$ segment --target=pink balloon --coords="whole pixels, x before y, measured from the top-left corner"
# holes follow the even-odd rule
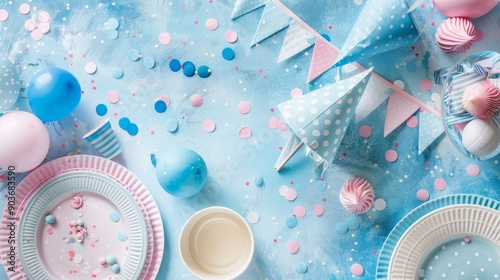
[[[49,134],[47,129],[40,119],[30,113],[22,111],[11,111],[0,117],[0,168],[7,169],[11,166],[15,168],[14,172],[24,172],[29,171],[37,167],[45,158],[48,152],[50,143]]]
[[[470,19],[481,17],[493,9],[498,4],[498,0],[433,0],[435,8],[444,15],[448,17],[464,17]]]

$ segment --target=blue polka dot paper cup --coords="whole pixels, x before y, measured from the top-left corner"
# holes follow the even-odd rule
[[[116,156],[121,153],[121,149],[109,119],[106,119],[105,121],[98,125],[94,127],[81,138],[88,140],[100,153],[104,157],[110,159]]]

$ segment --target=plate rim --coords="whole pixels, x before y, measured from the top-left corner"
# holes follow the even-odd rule
[[[500,210],[500,201],[482,195],[470,194],[457,194],[453,195],[449,195],[437,198],[426,202],[418,206],[405,215],[393,228],[385,240],[380,251],[376,266],[375,279],[388,279],[388,270],[390,259],[396,245],[401,237],[413,223],[427,214],[437,209],[451,205],[466,204],[470,204],[483,206],[497,210]]]

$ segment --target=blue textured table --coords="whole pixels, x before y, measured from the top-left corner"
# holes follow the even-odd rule
[[[8,10],[9,18],[0,23],[0,51],[15,61],[25,86],[36,71],[51,66],[65,68],[76,76],[84,90],[81,103],[71,116],[47,125],[51,138],[51,148],[45,162],[65,155],[82,154],[99,154],[82,137],[90,127],[109,117],[124,152],[114,160],[129,169],[140,178],[154,196],[162,215],[166,240],[165,253],[158,279],[193,279],[180,260],[177,244],[181,228],[190,215],[203,208],[216,205],[232,208],[243,216],[259,214],[258,222],[250,224],[255,240],[255,253],[252,263],[240,279],[347,279],[353,277],[350,268],[355,263],[361,264],[365,270],[360,279],[374,279],[378,253],[391,229],[407,213],[422,203],[415,197],[418,190],[427,189],[431,199],[455,193],[473,193],[500,199],[498,157],[479,163],[459,153],[443,135],[422,153],[418,154],[418,128],[410,128],[404,123],[388,136],[383,138],[385,103],[358,123],[351,123],[333,163],[322,176],[327,188],[322,188],[313,174],[313,162],[301,149],[278,174],[273,167],[291,132],[268,126],[271,118],[282,119],[276,105],[290,99],[291,90],[298,88],[305,94],[333,81],[335,71],[330,71],[308,85],[306,80],[312,52],[310,48],[281,63],[276,62],[285,33],[281,31],[251,49],[250,45],[263,8],[231,20],[234,0],[176,0],[70,1],[28,1],[32,11],[26,15],[19,13],[19,5],[25,1],[1,2],[0,9]],[[431,77],[437,63],[440,67],[449,66],[463,55],[447,56],[440,53],[428,35],[425,42],[361,62],[390,81],[400,80],[405,86],[405,90],[424,102],[431,102],[432,93],[441,93],[441,86],[435,85],[428,91],[420,90],[420,80]],[[207,162],[209,178],[202,192],[190,198],[176,198],[166,193],[157,182],[149,156],[172,147],[185,147],[197,151]],[[307,1],[283,1],[318,32],[329,35],[335,45],[341,46],[362,7],[362,1],[343,0],[328,9],[320,9],[317,15],[300,12]],[[371,183],[380,204],[365,214],[355,216],[344,209],[339,200],[339,189],[351,177],[363,177]],[[26,19],[35,18],[42,9],[51,15],[50,31],[37,42],[24,27]],[[191,61],[197,66],[206,65],[212,70],[208,78],[188,77],[169,68],[171,59]],[[138,125],[139,133],[133,137],[119,127],[118,120],[125,116]],[[353,218],[360,222],[360,228],[343,234],[336,233],[336,225]],[[293,229],[285,223],[297,206],[303,206],[307,212]],[[489,27],[491,40],[498,40],[499,30],[492,17],[475,22]],[[155,112],[155,99],[167,95],[171,104],[164,113]],[[279,194],[284,187],[293,188],[299,193],[293,202]],[[117,39],[104,23],[115,17],[119,22]],[[300,252],[289,254],[285,246],[290,239],[300,243]],[[30,111],[24,90],[14,107]],[[500,49],[486,42],[475,44],[473,51]],[[387,162],[384,153],[392,148],[399,154],[396,162]],[[236,43],[228,43],[224,33],[232,29],[239,35]],[[225,60],[221,51],[228,46],[235,51],[234,60]],[[248,114],[239,113],[238,105],[241,101],[249,102],[252,108]],[[107,93],[113,90],[119,92],[120,100],[115,104],[108,102]],[[87,74],[83,68],[89,61],[97,64],[96,74]],[[203,97],[203,106],[194,107],[189,100],[194,94]],[[368,124],[373,131],[369,137],[360,136],[359,127]],[[479,176],[471,177],[466,171],[472,163],[480,168]],[[213,120],[217,128],[211,133],[204,131],[203,122]],[[210,17],[218,20],[218,28],[212,31],[204,25]],[[179,127],[175,133],[168,132],[166,124],[168,120],[175,120]],[[242,139],[238,133],[243,126],[252,130],[251,138]],[[440,192],[433,186],[437,178],[443,178],[447,187]],[[171,35],[171,43],[163,45],[158,38],[163,31]],[[137,49],[141,55],[138,61],[128,59],[130,49]],[[315,205],[323,205],[326,213],[319,217],[312,212]],[[114,79],[112,69],[119,66],[124,72],[123,78]],[[106,115],[98,116],[95,108],[102,103],[108,108]],[[253,179],[258,173],[264,178],[265,186],[256,186]],[[308,272],[298,273],[295,266],[306,264]],[[5,205],[7,192],[3,190],[0,205]],[[409,63],[417,68],[408,71]],[[17,183],[25,176],[20,173]]]

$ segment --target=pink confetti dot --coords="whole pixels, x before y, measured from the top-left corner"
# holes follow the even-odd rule
[[[386,152],[385,157],[388,162],[395,162],[398,158],[398,153],[394,150],[391,149]]]
[[[120,95],[118,91],[112,90],[108,92],[107,97],[108,101],[113,104],[117,103],[120,99]]]
[[[42,22],[38,25],[38,29],[44,34],[48,33],[50,30],[50,23]]]
[[[303,94],[302,90],[299,88],[295,88],[293,89],[292,89],[290,94],[291,98],[296,98],[302,96]]]
[[[287,199],[289,201],[294,201],[297,197],[297,191],[295,189],[291,188],[287,188],[285,191],[285,199]]]
[[[363,125],[359,128],[359,132],[360,136],[367,138],[368,137],[371,135],[372,131],[371,127],[368,125]]]
[[[97,65],[93,62],[91,62],[87,63],[84,67],[85,71],[89,74],[93,74],[95,73],[97,69]]]
[[[202,106],[203,102],[203,98],[198,94],[195,94],[190,97],[190,101],[191,105],[195,107],[199,107]]]
[[[286,123],[284,122],[280,122],[279,127],[280,130],[283,131],[287,131],[288,129],[288,127]]]
[[[1,9],[0,12],[0,21],[2,22],[8,19],[9,15],[8,11],[4,9]]]
[[[243,139],[249,139],[252,134],[252,132],[250,128],[248,127],[241,127],[239,130],[239,137]]]
[[[41,22],[46,23],[50,21],[50,17],[49,13],[45,11],[41,11],[38,16],[38,20]]]
[[[279,127],[281,123],[281,122],[278,118],[274,117],[271,117],[268,121],[268,125],[271,129],[275,129],[279,128]]]
[[[39,29],[35,28],[31,33],[31,37],[36,41],[38,41],[42,39],[43,35],[43,34]]]
[[[215,123],[214,121],[209,119],[210,120],[205,120],[203,124],[203,127],[204,131],[210,133],[214,131],[216,127]]]
[[[323,215],[325,211],[325,209],[323,205],[318,204],[314,206],[313,209],[314,214],[319,217]]]
[[[356,263],[351,266],[351,273],[356,276],[360,276],[364,273],[364,269],[363,266],[357,263]]]
[[[413,128],[417,127],[417,126],[419,122],[417,117],[416,116],[412,116],[406,120],[406,125],[411,128]]]
[[[286,248],[287,246],[287,251],[291,254],[297,254],[300,249],[300,245],[297,241],[293,240],[291,240],[287,243]]]
[[[298,218],[302,218],[305,217],[306,213],[306,211],[305,207],[301,206],[296,206],[294,209],[293,215]]]
[[[31,31],[35,29],[36,27],[36,22],[32,19],[28,19],[27,21],[26,19],[24,26],[27,31]]]
[[[441,191],[445,189],[447,185],[446,181],[442,178],[437,178],[434,182],[434,186],[437,190]]]
[[[419,189],[421,190],[418,190],[416,195],[417,199],[423,202],[428,200],[430,196],[430,195],[428,191],[424,189]]]
[[[479,165],[478,167],[476,164],[470,164],[467,168],[467,172],[469,176],[474,177],[478,175],[479,175],[480,171]]]
[[[469,236],[465,236],[464,238],[464,242],[466,243],[470,243],[471,242],[471,238]]]
[[[238,36],[236,32],[232,30],[230,30],[225,33],[225,37],[228,42],[233,43],[237,41],[238,40]]]
[[[420,83],[420,88],[421,86],[422,90],[426,90],[426,91],[431,89],[433,85],[433,84],[432,80],[431,80],[427,78],[423,79],[422,79]]]
[[[170,107],[170,100],[168,96],[159,96],[159,97],[155,99],[155,102],[159,100],[160,100],[164,101],[168,108],[169,105]]]
[[[162,34],[161,32],[158,39],[159,41],[162,45],[168,45],[171,41],[171,36],[170,34],[166,32],[162,32]]]
[[[218,27],[218,21],[214,18],[209,18],[206,22],[206,28],[212,31],[216,30]]]
[[[29,13],[30,13],[31,8],[29,4],[24,3],[20,5],[19,8],[20,13],[25,15]]]
[[[52,228],[48,228],[47,231],[48,235],[52,235],[53,233],[53,229]]]
[[[242,114],[248,114],[250,112],[251,108],[251,107],[250,103],[245,101],[241,101],[238,105],[238,111]]]

